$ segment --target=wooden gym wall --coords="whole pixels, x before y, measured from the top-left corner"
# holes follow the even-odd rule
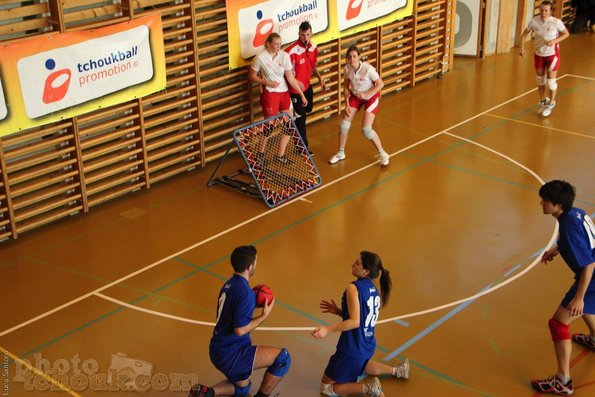
[[[38,0],[22,1],[0,0],[0,41],[4,42],[32,37],[100,27],[139,17],[148,13],[161,12],[163,23],[168,86],[162,92],[83,115],[6,136],[0,140],[0,239],[16,238],[21,233],[74,214],[88,212],[94,206],[195,168],[199,168],[221,157],[230,141],[231,131],[260,120],[259,87],[248,81],[248,66],[229,71],[227,60],[227,26],[224,0]],[[316,94],[315,108],[309,122],[338,114],[342,106],[341,85],[346,47],[358,43],[368,61],[377,67],[385,83],[383,94],[395,92],[442,73],[452,67],[454,30],[455,0],[416,0],[413,16],[378,28],[320,45],[319,68],[331,91]]]

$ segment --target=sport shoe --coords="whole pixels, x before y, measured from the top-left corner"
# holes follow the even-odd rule
[[[396,378],[407,379],[409,378],[410,367],[409,360],[405,359],[403,362],[396,367],[396,370],[394,375]]]
[[[537,391],[544,393],[554,394],[561,395],[572,395],[574,391],[573,381],[571,380],[565,385],[560,381],[556,375],[553,375],[545,379],[541,379],[533,380],[531,382],[532,387]]]
[[[345,159],[346,157],[345,153],[343,152],[338,152],[328,160],[330,164],[335,164]]]
[[[572,340],[576,343],[595,351],[595,341],[592,341],[594,340],[590,338],[590,335],[586,334],[577,333],[572,335]]]
[[[378,155],[381,166],[387,166],[389,163],[390,156],[384,151]]]
[[[194,384],[191,389],[188,397],[213,397],[215,396],[214,391],[213,389],[201,384]]]
[[[545,98],[545,99],[540,100],[538,104],[538,113],[541,113],[545,107],[549,102],[549,98]]]
[[[554,102],[550,102],[546,105],[545,105],[541,113],[542,115],[546,117],[550,115],[556,105],[556,103]]]
[[[381,395],[382,391],[382,387],[380,381],[377,377],[371,377],[365,382],[366,388],[367,386],[367,391],[364,396],[371,397],[378,397]]]

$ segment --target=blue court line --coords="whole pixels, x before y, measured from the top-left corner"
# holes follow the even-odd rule
[[[510,269],[506,272],[504,273],[504,277],[506,278],[511,274],[515,272],[522,267],[520,266],[522,265],[518,265],[517,263],[517,265]]]
[[[411,324],[405,321],[400,319],[396,319],[395,321],[394,319],[394,323],[396,323],[405,327],[409,327],[410,325]]]
[[[360,191],[349,195],[341,199],[335,203],[322,209],[299,221],[297,221],[256,241],[261,242],[266,240],[281,232],[301,223],[325,211],[341,204],[399,176],[419,166],[432,161],[443,154],[463,146],[466,142],[462,141],[452,145],[450,147],[424,159],[411,166],[405,168],[375,183]],[[124,308],[120,307],[82,325],[35,348],[20,357],[25,357],[43,348],[53,344],[68,336],[118,312]],[[485,134],[496,128],[508,123],[508,121],[503,121],[482,130],[470,138],[475,138]],[[181,280],[189,277],[199,271],[195,271],[156,289],[155,291],[159,291],[165,289]],[[225,256],[205,266],[205,269],[219,263],[230,256]],[[132,302],[137,302],[149,297],[149,295],[143,295]],[[224,279],[220,275],[210,272],[206,272],[212,275]],[[530,110],[526,110],[515,115],[515,116],[523,114]],[[181,261],[181,258],[175,258]],[[462,304],[466,307],[466,303]],[[319,322],[324,323],[320,319]]]
[[[445,322],[464,309],[472,303],[478,299],[474,299],[465,302],[459,305],[442,317],[429,326],[421,332],[412,338],[404,344],[392,352],[382,360],[388,361],[401,354],[405,350],[417,342],[422,338],[427,335],[434,330],[439,326]],[[492,287],[494,283],[492,283],[487,286],[483,288],[480,292],[482,292]]]

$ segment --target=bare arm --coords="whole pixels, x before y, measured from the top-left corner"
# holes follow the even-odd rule
[[[584,304],[584,297],[586,293],[588,287],[592,279],[594,268],[595,270],[595,261],[583,268],[578,284],[577,290],[575,295],[568,305],[568,311],[571,316],[580,316],[583,314]]]
[[[264,308],[263,306],[262,314],[258,316],[253,318],[247,325],[242,327],[234,328],[234,331],[237,336],[242,336],[256,329],[259,325],[263,323],[270,314],[274,305],[274,299],[270,302],[266,302]]]
[[[278,82],[266,80],[260,76],[259,72],[256,71],[250,67],[249,80],[262,85],[271,87],[276,88],[279,84]]]
[[[329,332],[339,332],[348,331],[360,327],[360,318],[359,316],[360,308],[357,289],[354,284],[349,284],[346,289],[346,296],[349,314],[349,318],[340,322],[327,326],[318,327],[311,333],[315,338],[320,339],[324,338]]]
[[[290,68],[290,70],[286,70],[284,74],[286,80],[290,86],[298,92],[301,97],[303,106],[306,106],[308,102],[303,93],[303,91],[295,78],[294,74],[293,76],[293,72]]]
[[[526,37],[531,33],[532,29],[528,28],[526,28],[523,32],[521,36],[520,41],[519,48],[520,46],[519,53],[522,58],[525,54],[525,48],[524,48]]]
[[[557,43],[559,43],[569,37],[569,31],[565,28],[559,35],[556,39],[548,41],[547,44],[548,46],[552,46],[556,44]]]

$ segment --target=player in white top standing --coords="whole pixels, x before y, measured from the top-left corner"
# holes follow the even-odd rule
[[[529,23],[521,36],[520,53],[521,57],[525,55],[524,43],[526,36],[535,31],[535,44],[534,63],[537,75],[536,80],[540,96],[539,111],[543,116],[549,116],[556,104],[556,98],[557,86],[556,77],[560,62],[559,51],[559,42],[569,37],[569,33],[562,21],[552,16],[554,7],[551,1],[547,0],[542,2],[539,8],[539,15],[534,17]],[[549,99],[546,90],[546,82],[549,93]]]
[[[363,106],[365,110],[362,123],[362,132],[364,136],[370,140],[378,151],[379,161],[382,166],[387,166],[389,162],[389,155],[384,150],[379,137],[372,127],[373,122],[377,113],[380,100],[380,92],[384,85],[382,80],[374,67],[367,63],[360,60],[360,50],[355,46],[350,46],[346,53],[347,63],[344,72],[345,78],[343,87],[346,104],[340,125],[339,143],[338,152],[328,160],[330,164],[334,164],[345,159],[345,147],[351,123],[357,112]]]
[[[282,44],[280,35],[277,33],[271,33],[267,38],[265,44],[265,48],[253,58],[249,76],[250,80],[262,85],[262,91],[260,100],[264,117],[266,118],[277,115],[280,112],[286,112],[293,118],[293,110],[287,83],[301,96],[302,103],[305,108],[307,101],[293,74],[293,69],[289,55],[285,52],[280,50]],[[282,135],[277,155],[277,161],[283,164],[288,164],[289,160],[284,156],[285,150],[291,135]],[[260,143],[259,152],[262,157],[264,154],[268,140],[268,136],[263,135]]]

